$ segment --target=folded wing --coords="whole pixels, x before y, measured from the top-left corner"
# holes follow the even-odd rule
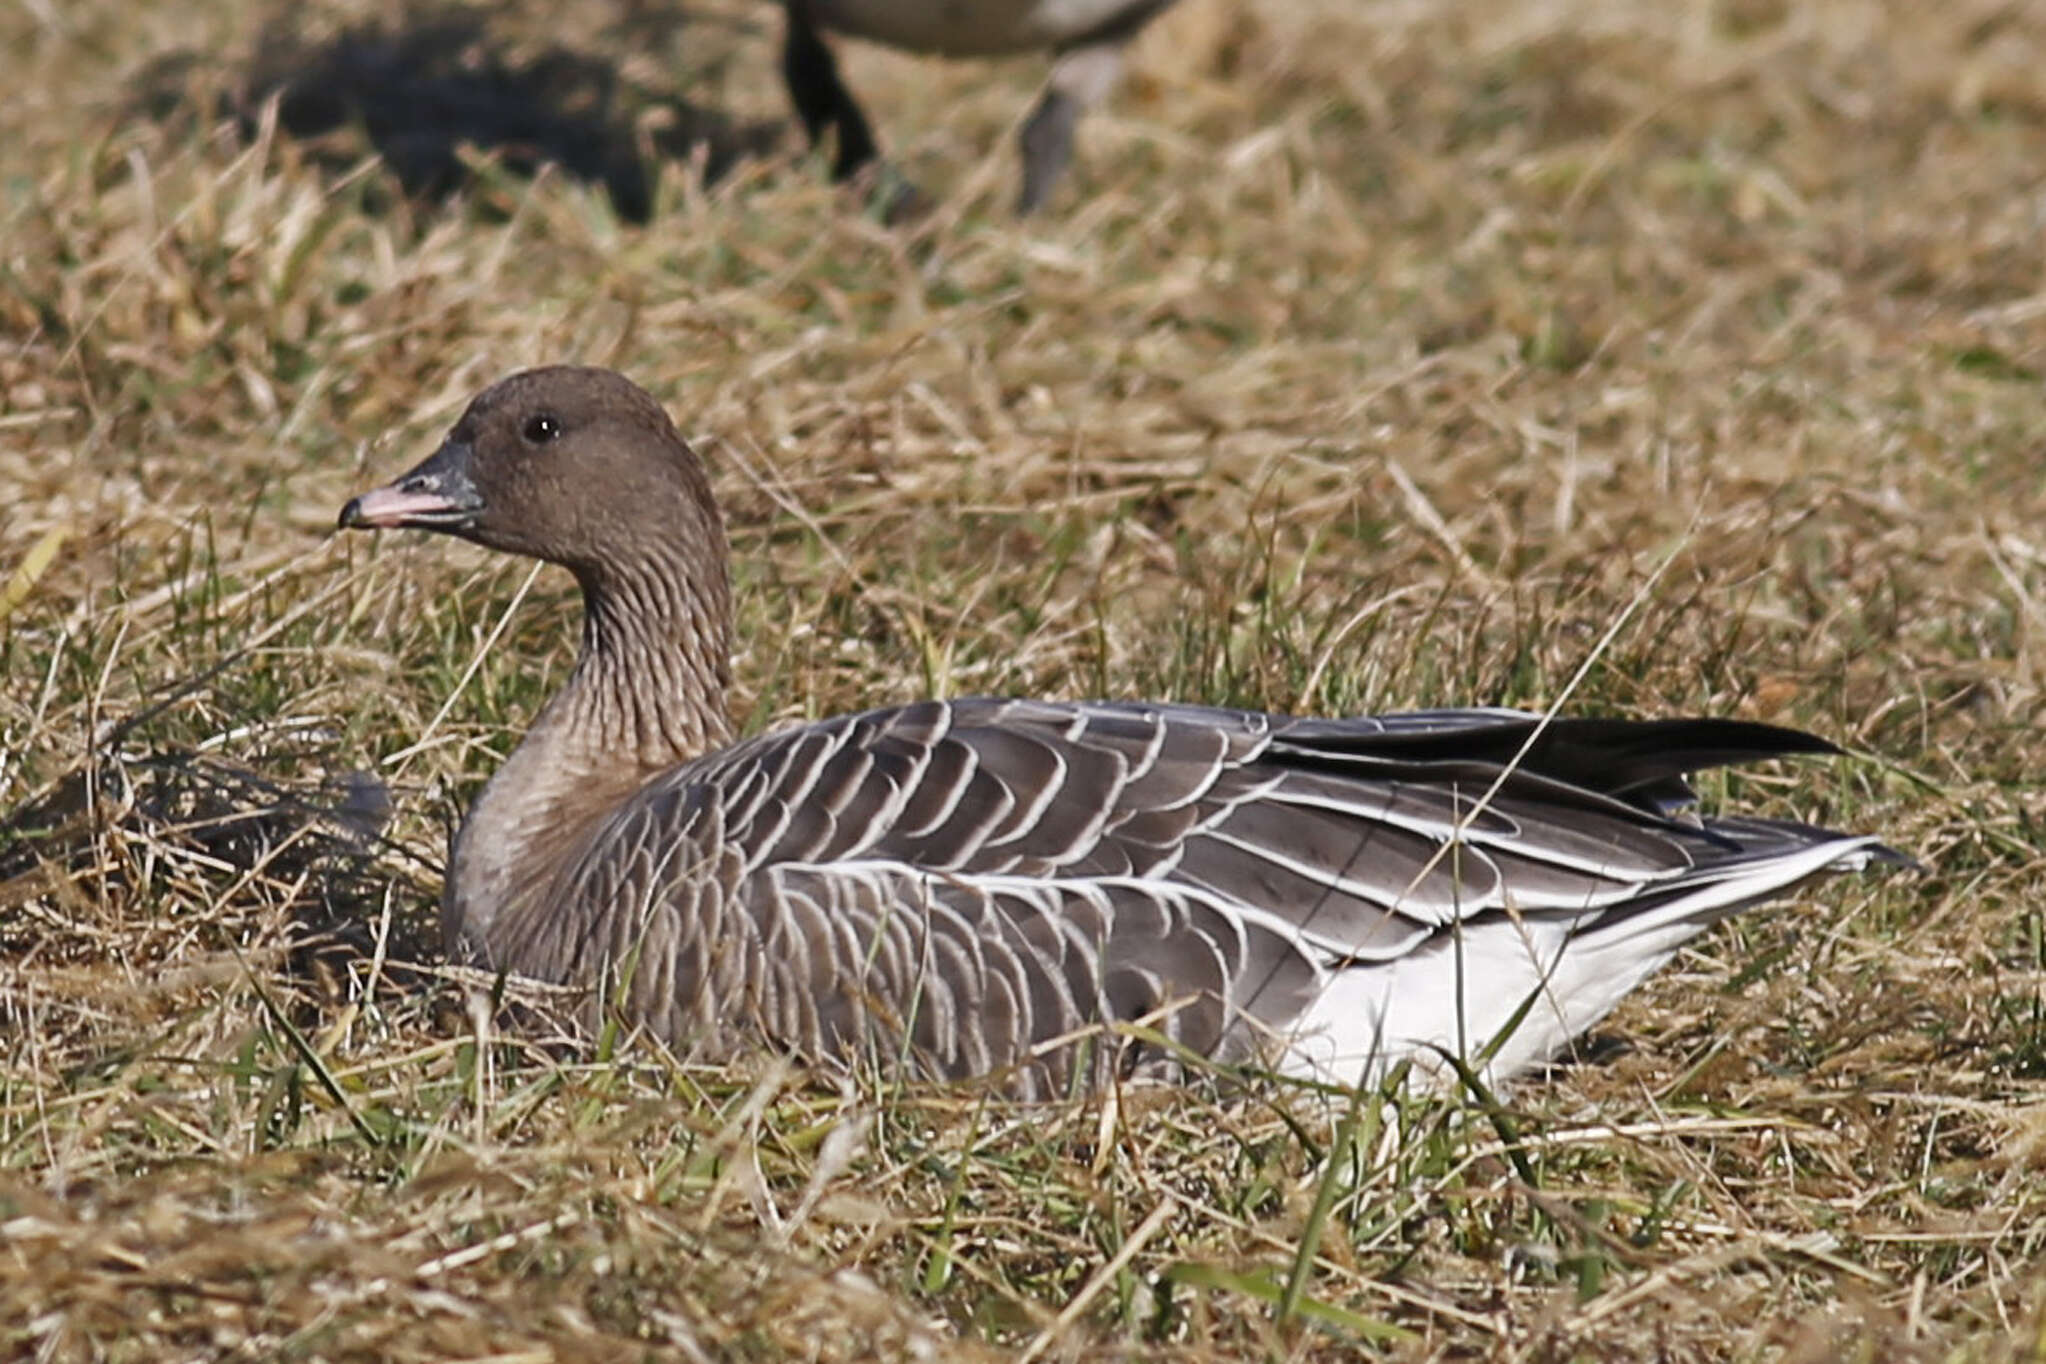
[[[1831,747],[1803,733],[1734,721],[1555,720],[1504,710],[1441,711],[1343,720],[1296,720],[1225,709],[970,699],[869,712],[766,736],[670,774],[645,792],[578,866],[574,895],[633,899],[595,954],[635,960],[634,993],[672,1036],[719,1036],[737,1022],[803,1050],[949,1076],[1005,1070],[1022,1092],[1043,1093],[1165,1058],[1159,1051],[1067,1040],[1099,1023],[1141,1022],[1187,1050],[1228,1060],[1260,1058],[1350,1080],[1417,1050],[1481,1047],[1517,1016],[1530,1031],[1492,1054],[1499,1074],[1550,1055],[1717,917],[1875,849],[1874,841],[1781,821],[1689,819],[1688,770]]]

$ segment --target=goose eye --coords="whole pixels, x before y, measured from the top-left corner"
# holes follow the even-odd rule
[[[547,412],[530,417],[524,426],[522,434],[526,441],[533,444],[545,444],[557,439],[561,433],[561,427],[557,418]]]

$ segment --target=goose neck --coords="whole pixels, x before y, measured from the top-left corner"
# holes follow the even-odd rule
[[[644,770],[673,766],[731,741],[725,706],[730,680],[729,592],[722,575],[685,573],[680,565],[643,561],[580,574],[585,602],[582,650],[574,674],[561,699],[563,713],[558,719],[588,752],[613,763],[630,754]]]
[[[531,959],[537,930],[560,891],[555,878],[573,865],[576,849],[653,776],[731,741],[725,706],[729,677],[729,590],[721,571],[692,578],[672,563],[607,568],[602,572],[578,572],[586,601],[581,652],[571,679],[538,716],[522,742],[480,794],[455,842],[441,926],[455,957],[554,977],[560,963]]]

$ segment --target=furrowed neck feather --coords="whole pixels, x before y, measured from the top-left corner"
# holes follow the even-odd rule
[[[729,683],[730,611],[723,534],[683,543],[666,542],[630,555],[614,552],[600,565],[575,566],[585,601],[581,652],[570,679],[535,719],[525,738],[480,795],[457,838],[443,911],[443,931],[452,954],[498,966],[516,957],[518,946],[501,938],[521,933],[521,908],[548,898],[554,874],[571,864],[573,849],[654,774],[731,742],[725,706]]]
[[[583,646],[573,676],[559,699],[561,715],[546,718],[567,726],[595,754],[634,754],[647,769],[668,767],[731,741],[725,706],[730,682],[730,605],[721,534],[713,554],[691,554],[689,545],[669,542],[576,571],[584,596]]]

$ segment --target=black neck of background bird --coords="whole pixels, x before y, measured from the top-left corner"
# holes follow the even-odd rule
[[[685,544],[665,540],[634,553],[575,570],[585,601],[582,654],[563,700],[576,709],[585,733],[615,755],[622,747],[634,751],[649,768],[676,763],[729,742],[731,735],[725,707],[730,678],[729,587],[721,555],[692,555]]]

